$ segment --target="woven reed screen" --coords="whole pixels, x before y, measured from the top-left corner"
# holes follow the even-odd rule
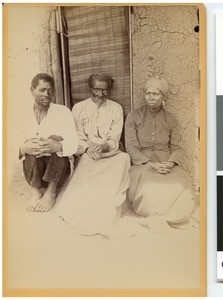
[[[74,104],[89,97],[90,93],[87,84],[87,80],[92,73],[110,73],[115,80],[114,88],[110,96],[111,99],[116,101],[121,104],[126,115],[130,110],[131,103],[130,94],[130,62],[129,39],[129,26],[128,7],[109,7],[111,6],[99,7],[94,6],[90,7],[65,7],[64,11],[68,29],[69,41],[69,50],[70,72],[72,100]]]

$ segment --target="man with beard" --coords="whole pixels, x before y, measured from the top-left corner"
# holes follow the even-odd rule
[[[81,155],[80,159],[69,184],[62,197],[59,204],[56,208],[57,213],[78,233],[86,235],[101,234],[106,236],[110,236],[114,235],[114,228],[119,216],[121,205],[125,200],[129,182],[128,170],[130,166],[130,162],[129,155],[119,150],[119,141],[121,136],[123,125],[123,114],[122,107],[117,103],[108,98],[110,92],[113,86],[114,81],[110,75],[104,74],[94,74],[89,77],[88,83],[91,93],[91,97],[74,105],[72,111],[80,141],[77,154]]]
[[[21,130],[23,140],[19,149],[19,155],[23,160],[23,167],[24,175],[28,183],[31,187],[32,195],[31,199],[27,202],[27,209],[30,211],[44,212],[49,210],[55,203],[57,188],[62,186],[70,173],[70,165],[69,156],[73,155],[77,150],[78,144],[78,139],[74,122],[70,111],[66,106],[51,103],[54,95],[54,81],[52,77],[45,73],[38,73],[32,80],[30,89],[34,100],[23,114]]]

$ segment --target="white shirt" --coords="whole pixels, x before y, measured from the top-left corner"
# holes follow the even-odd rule
[[[66,106],[52,103],[51,102],[47,113],[43,120],[38,124],[35,116],[33,107],[34,103],[32,103],[23,113],[20,122],[21,127],[20,130],[20,146],[28,140],[35,137],[39,138],[43,138],[47,139],[52,135],[57,135],[62,137],[64,139],[61,141],[62,147],[62,152],[58,152],[57,155],[61,157],[64,156],[70,156],[76,153],[78,146],[78,138],[74,121],[70,110]]]
[[[119,149],[119,142],[122,131],[123,125],[123,111],[121,106],[117,103],[113,101],[108,99],[100,106],[94,102],[91,98],[85,100],[78,103],[73,107],[72,112],[74,117],[78,135],[80,139],[78,151],[78,154],[82,154],[88,148],[90,143],[100,144],[109,143],[110,151]]]

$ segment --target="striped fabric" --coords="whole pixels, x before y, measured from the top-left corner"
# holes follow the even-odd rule
[[[99,7],[95,6],[81,7],[74,6],[72,7],[65,7],[64,11],[67,23],[69,39],[69,50],[70,72],[72,100],[73,104],[89,97],[89,90],[87,84],[87,80],[92,73],[109,73],[115,80],[114,88],[109,98],[118,102],[123,108],[126,115],[130,110],[131,101],[130,97],[130,62],[129,39],[129,26],[128,7],[118,6],[111,7],[107,6]]]

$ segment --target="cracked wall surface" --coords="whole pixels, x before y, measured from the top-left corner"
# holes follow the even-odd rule
[[[189,174],[195,190],[199,191],[199,143],[198,138],[200,105],[199,96],[199,59],[198,54],[199,34],[194,29],[198,24],[197,7],[185,6],[153,6],[141,7],[131,7],[131,25],[133,76],[133,103],[135,108],[143,105],[143,85],[147,78],[158,75],[166,78],[170,85],[170,91],[167,102],[167,109],[175,114],[179,120],[182,137],[182,144],[185,150],[185,158],[183,166]],[[30,97],[30,80],[37,72],[47,72],[52,75],[54,66],[51,50],[52,44],[52,31],[55,27],[52,17],[55,7],[43,6],[35,7],[29,6],[25,7],[11,6],[8,12],[8,76],[10,81],[9,100],[10,109],[9,124],[12,133],[15,125],[10,120],[15,120],[18,110],[25,106]]]
[[[168,82],[170,87],[170,92],[167,101],[166,109],[173,113],[178,119],[182,137],[182,145],[185,150],[185,157],[183,166],[189,175],[195,192],[199,192],[199,139],[198,135],[199,129],[199,112],[200,108],[199,89],[199,34],[197,31],[198,27],[198,15],[196,7],[179,6],[173,7],[157,6],[149,7],[132,7],[131,14],[132,55],[133,69],[133,102],[134,108],[140,107],[144,103],[143,90],[143,85],[148,78],[156,76],[165,78]]]

